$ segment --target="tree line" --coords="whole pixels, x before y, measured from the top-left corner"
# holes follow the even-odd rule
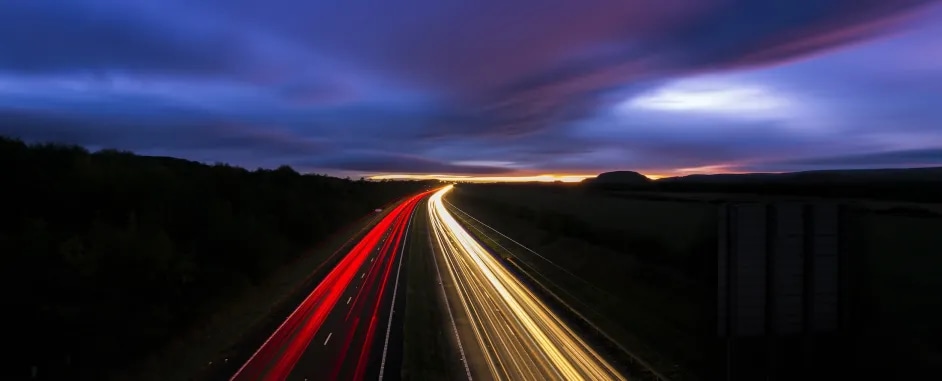
[[[252,171],[223,164],[208,165],[174,158],[140,156],[127,152],[104,150],[92,153],[79,146],[48,144],[29,145],[17,140],[0,138],[0,155],[4,192],[0,233],[0,252],[3,256],[9,314],[17,321],[7,329],[21,332],[12,344],[25,365],[67,367],[69,373],[92,377],[142,358],[218,308],[218,301],[234,297],[257,285],[276,269],[297,258],[312,245],[378,207],[429,186],[428,182],[400,181],[354,181],[321,175],[302,175],[286,165],[274,170],[259,169]]]

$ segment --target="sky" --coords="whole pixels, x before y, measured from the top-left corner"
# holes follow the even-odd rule
[[[499,179],[573,180],[611,170],[633,170],[654,177],[704,173],[775,172],[824,169],[942,166],[942,8],[936,0],[393,0],[387,1],[245,0],[5,0],[0,3],[0,134],[34,142],[60,142],[256,168],[289,165],[299,171],[356,177],[418,176]]]

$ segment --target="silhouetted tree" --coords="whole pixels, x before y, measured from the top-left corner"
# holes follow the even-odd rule
[[[379,206],[428,186],[421,182],[356,182],[319,175],[301,175],[289,166],[251,171],[219,163],[212,165],[165,157],[146,157],[111,149],[90,153],[82,147],[49,144],[31,145],[0,137],[0,160],[5,193],[0,224],[0,251],[7,263],[4,280],[23,325],[11,325],[11,329],[33,328],[24,343],[10,343],[31,363],[45,370],[64,367],[63,357],[70,356],[67,374],[95,380],[103,371],[140,358],[205,316],[223,300],[237,296],[335,230],[356,220]]]

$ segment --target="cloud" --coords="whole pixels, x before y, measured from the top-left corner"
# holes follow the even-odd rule
[[[807,158],[770,163],[769,165],[802,167],[807,168],[829,168],[838,167],[842,168],[853,167],[869,168],[876,167],[909,167],[942,166],[942,147],[875,152],[861,154]]]
[[[641,30],[626,28],[612,32],[586,36],[576,51],[587,52],[576,59],[572,59],[573,50],[562,47],[553,50],[557,55],[530,68],[529,73],[509,83],[488,103],[496,114],[510,120],[504,124],[496,124],[491,128],[502,129],[509,128],[531,133],[546,128],[552,128],[553,124],[581,118],[605,105],[606,94],[624,90],[625,85],[634,82],[641,85],[672,76],[779,64],[865,39],[886,31],[894,24],[931,1],[873,1],[839,0],[805,3],[788,0],[744,1],[698,2],[696,9],[685,12],[650,13],[646,15],[663,22]],[[481,58],[516,54],[510,51],[494,51]],[[635,7],[635,12],[645,15],[646,7]]]
[[[895,0],[891,1],[873,0],[857,0],[820,1],[795,6],[787,0],[766,1],[738,1],[728,6],[726,16],[731,22],[743,21],[745,17],[757,14],[762,16],[764,22],[751,25],[752,38],[746,38],[744,42],[730,47],[726,61],[735,66],[757,66],[783,63],[798,58],[862,41],[898,28],[912,15],[927,5],[932,4],[935,0]],[[718,25],[734,29],[738,24],[724,23],[721,18],[713,21]]]
[[[209,2],[206,8],[224,7],[231,23],[243,23],[291,41],[291,46],[307,49],[403,86],[409,86],[440,97],[448,109],[458,109],[456,117],[474,124],[442,123],[429,127],[429,136],[470,136],[511,137],[550,132],[557,126],[590,115],[603,105],[609,92],[622,92],[633,83],[648,82],[684,74],[773,64],[812,54],[885,32],[889,20],[898,20],[929,1],[903,0],[825,0],[808,3],[786,0],[690,1],[590,1],[586,2],[502,1],[447,2],[416,0],[366,6],[356,3],[324,3],[283,0],[279,1]]]
[[[318,2],[294,0],[242,1],[142,1],[76,0],[60,4],[20,1],[0,2],[0,109],[6,121],[0,131],[27,137],[142,150],[158,150],[230,160],[299,163],[315,167],[370,172],[427,172],[503,174],[514,168],[459,163],[511,162],[527,170],[566,168],[585,170],[625,167],[665,169],[742,162],[761,156],[771,162],[818,153],[840,137],[819,126],[837,122],[844,132],[862,132],[831,150],[836,155],[900,148],[873,144],[891,121],[906,121],[901,142],[938,124],[930,101],[940,90],[919,77],[905,83],[881,85],[903,94],[890,100],[864,83],[879,77],[861,74],[857,80],[831,84],[813,70],[803,73],[783,72],[776,75],[833,93],[826,113],[809,113],[815,95],[787,90],[783,80],[730,82],[697,88],[682,78],[782,66],[897,29],[930,1],[904,0],[710,0],[691,2],[686,0],[480,1]],[[16,91],[4,90],[4,79],[18,78]],[[913,84],[918,84],[921,103],[913,101]],[[611,109],[628,108],[621,116],[613,117]]]
[[[212,75],[222,70],[228,70],[240,59],[245,59],[239,40],[210,29],[195,30],[138,11],[128,3],[84,0],[63,2],[6,1],[0,7],[0,68],[17,72],[43,72],[104,71],[120,70],[201,75]]]
[[[99,148],[114,148],[147,153],[162,153],[183,156],[196,154],[202,157],[209,153],[220,152],[258,159],[274,158],[284,161],[318,154],[331,149],[330,142],[296,136],[283,131],[255,126],[242,126],[226,121],[193,114],[188,118],[181,118],[182,113],[175,115],[176,121],[154,120],[147,122],[118,117],[107,118],[85,115],[28,110],[0,109],[0,134],[11,136],[34,142],[52,142],[82,145]]]
[[[321,82],[296,82],[283,85],[278,91],[278,95],[284,99],[290,101],[293,105],[306,106],[318,106],[342,104],[358,100],[354,89],[343,87],[343,84],[329,84]]]
[[[673,86],[660,89],[653,93],[643,95],[632,99],[623,106],[654,110],[675,111],[711,112],[743,114],[757,113],[778,112],[786,110],[790,105],[787,99],[760,87],[743,87],[731,86],[724,88],[702,88],[678,86]]]
[[[453,164],[429,159],[419,156],[398,153],[351,150],[327,156],[300,161],[296,164],[302,168],[323,168],[372,173],[423,173],[473,175],[490,175],[512,173],[513,169],[497,166]]]

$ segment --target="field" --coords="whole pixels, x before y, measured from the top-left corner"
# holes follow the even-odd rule
[[[700,263],[713,257],[711,235],[715,230],[715,206],[705,203],[667,202],[610,198],[600,199],[571,189],[510,188],[460,185],[448,198],[456,207],[545,257],[546,261],[506,241],[456,210],[454,214],[484,243],[494,251],[512,258],[528,273],[534,273],[557,294],[607,334],[662,373],[669,374],[672,379],[694,379],[694,371],[706,365],[703,334],[709,321],[701,271],[691,271],[703,267]]]
[[[716,205],[726,201],[769,201],[780,197],[737,195],[683,195],[608,193],[589,193],[572,186],[488,185],[460,184],[448,198],[460,218],[463,210],[478,220],[463,216],[462,222],[483,242],[498,254],[513,259],[512,265],[534,274],[542,286],[551,289],[623,345],[674,379],[707,379],[716,372],[717,360],[713,330],[715,318]],[[942,364],[942,331],[935,322],[942,321],[942,279],[937,274],[942,265],[942,217],[937,214],[940,205],[849,200],[841,201],[852,211],[845,240],[850,251],[848,300],[851,313],[845,332],[851,353],[847,361],[863,364],[853,368],[864,376],[901,368],[913,374],[927,370],[939,371]],[[548,259],[547,261],[488,230],[486,224]]]
[[[897,364],[893,376],[928,374],[942,372],[942,329],[938,324],[942,319],[942,280],[942,217],[922,217],[876,213],[867,213],[860,217],[858,276],[854,292],[856,323],[854,327],[856,355],[865,372],[876,373],[889,371],[883,367],[887,362]]]

